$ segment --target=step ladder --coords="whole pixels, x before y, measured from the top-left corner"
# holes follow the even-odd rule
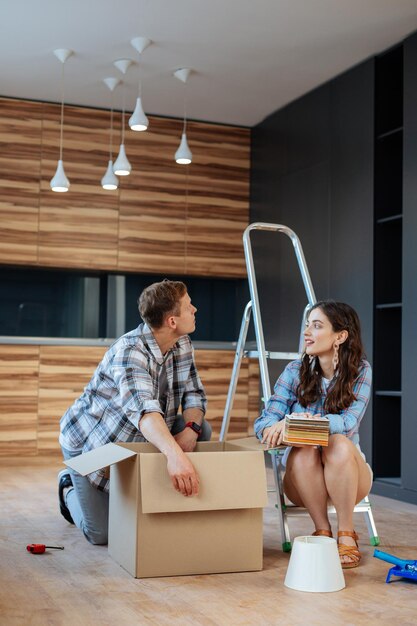
[[[250,295],[251,299],[247,304],[244,310],[226,402],[219,440],[225,441],[228,433],[232,409],[242,361],[244,357],[258,358],[260,371],[261,383],[264,405],[271,396],[271,390],[267,359],[288,361],[299,358],[303,349],[303,334],[306,315],[309,308],[317,301],[310,277],[300,241],[294,231],[283,225],[257,222],[249,225],[245,230],[243,236],[243,241]],[[308,302],[304,310],[301,323],[298,352],[274,352],[266,350],[261,315],[260,305],[250,235],[253,230],[266,231],[285,234],[289,237],[293,246]],[[308,514],[304,508],[297,507],[286,501],[283,489],[283,469],[281,461],[284,449],[270,450],[274,476],[278,515],[281,533],[283,552],[291,551],[291,542],[287,518],[291,515]],[[355,506],[355,512],[362,512],[366,514],[366,519],[371,545],[379,545],[379,541],[368,496]],[[248,330],[252,314],[254,323],[256,343],[256,350],[245,350]],[[335,512],[333,507],[329,507],[329,513]]]

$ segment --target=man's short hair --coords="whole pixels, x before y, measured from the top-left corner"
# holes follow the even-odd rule
[[[187,292],[187,287],[183,282],[164,279],[163,281],[152,284],[144,289],[138,299],[138,304],[139,312],[143,320],[152,328],[158,329],[162,327],[164,320],[167,315],[179,315],[180,311],[180,300]]]

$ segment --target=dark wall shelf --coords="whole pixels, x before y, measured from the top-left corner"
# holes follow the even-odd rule
[[[402,45],[376,58],[375,81],[375,123],[374,198],[374,355],[373,467],[376,478],[401,484],[401,420],[402,386],[401,368],[402,362],[402,276],[403,242],[403,53]]]

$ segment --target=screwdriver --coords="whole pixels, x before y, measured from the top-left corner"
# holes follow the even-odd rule
[[[28,551],[34,554],[40,554],[44,553],[46,549],[55,549],[62,550],[65,548],[62,546],[50,546],[42,544],[31,544],[27,545],[27,551]]]

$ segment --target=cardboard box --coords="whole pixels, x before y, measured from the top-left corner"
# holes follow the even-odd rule
[[[66,465],[83,475],[110,465],[109,553],[124,569],[136,578],[261,570],[263,554],[263,508],[267,503],[266,475],[263,448],[245,449],[244,442],[204,442],[197,444],[196,450],[188,455],[200,477],[199,496],[185,497],[174,490],[166,468],[166,458],[150,443],[112,443],[66,461]]]

